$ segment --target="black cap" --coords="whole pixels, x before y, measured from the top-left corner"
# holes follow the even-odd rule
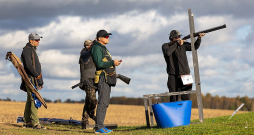
[[[99,30],[97,33],[96,38],[98,39],[100,37],[106,37],[113,34],[110,33],[106,33],[108,32],[105,30]]]

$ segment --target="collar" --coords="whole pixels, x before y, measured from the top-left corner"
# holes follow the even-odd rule
[[[105,48],[107,47],[105,46],[100,43],[96,41],[95,40],[94,45],[98,45]]]
[[[25,45],[36,50],[37,48],[37,47],[32,45],[29,43],[28,43]]]

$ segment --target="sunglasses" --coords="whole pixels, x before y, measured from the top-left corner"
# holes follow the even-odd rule
[[[108,36],[104,37],[104,38],[108,39],[110,37]]]
[[[41,39],[38,39],[34,41],[38,42],[41,41],[39,40]]]

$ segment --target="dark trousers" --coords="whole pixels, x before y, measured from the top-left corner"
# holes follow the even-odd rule
[[[181,76],[179,75],[168,75],[168,79],[167,86],[168,86],[169,92],[174,92],[187,91],[191,91],[192,89],[192,84],[190,85],[183,85],[181,78]],[[181,100],[190,100],[190,94],[184,94],[182,95],[181,96]],[[173,95],[175,96],[170,96],[170,102],[178,101],[178,95]]]
[[[111,86],[110,86],[107,84],[104,76],[100,76],[99,82],[98,85],[98,103],[96,112],[96,116],[97,120],[96,119],[95,129],[97,130],[105,127],[104,122],[106,114],[107,109],[109,105],[110,100]]]
[[[86,123],[84,124],[89,124],[88,118],[90,117],[91,118],[94,120],[96,120],[96,118],[94,114],[95,114],[95,110],[97,103],[96,94],[96,90],[93,88],[89,88],[88,86],[85,90],[86,94],[85,103],[83,110],[82,117],[82,122]]]

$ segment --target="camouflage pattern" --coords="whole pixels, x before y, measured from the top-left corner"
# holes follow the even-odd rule
[[[182,34],[180,34],[180,32],[176,30],[172,30],[170,33],[169,39],[172,40],[174,39],[172,38],[177,38],[178,36],[182,36]]]
[[[85,103],[83,110],[82,119],[82,129],[84,129],[85,128],[86,130],[86,124],[90,124],[89,123],[88,119],[89,117],[95,121],[96,121],[95,110],[96,107],[98,102],[97,103],[96,94],[96,90],[92,88],[87,87],[85,90],[86,94]]]

